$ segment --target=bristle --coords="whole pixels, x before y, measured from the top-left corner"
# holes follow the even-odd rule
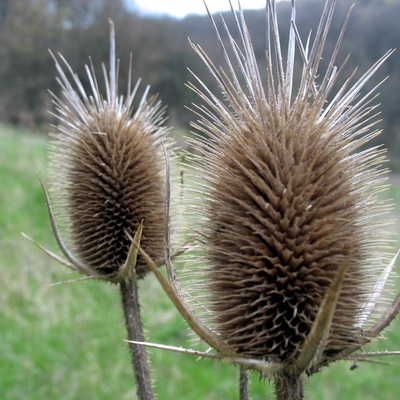
[[[107,274],[117,271],[125,262],[130,244],[127,233],[133,236],[140,222],[145,221],[141,243],[144,250],[155,259],[163,258],[164,247],[165,161],[161,141],[170,153],[172,141],[168,138],[160,102],[146,99],[148,87],[135,110],[133,103],[139,83],[131,90],[131,77],[129,81],[126,99],[118,94],[118,63],[115,53],[115,33],[111,22],[110,49],[110,72],[103,65],[106,93],[105,99],[100,92],[93,65],[85,66],[92,92],[88,93],[65,59],[60,55],[63,65],[54,57],[59,76],[58,81],[62,89],[62,97],[53,96],[56,109],[54,114],[58,121],[51,145],[52,197],[57,207],[60,219],[64,220],[70,244],[78,258],[96,273]],[[136,272],[140,278],[148,271],[146,265],[139,256]]]
[[[203,104],[195,108],[200,119],[193,126],[199,135],[193,140],[193,147],[202,154],[195,158],[191,172],[204,182],[201,197],[194,190],[189,202],[190,213],[199,215],[195,230],[200,233],[201,254],[192,262],[197,266],[206,264],[200,278],[204,283],[202,291],[207,292],[213,325],[220,337],[242,355],[287,364],[304,343],[313,325],[322,302],[340,270],[346,264],[347,269],[323,353],[325,359],[355,345],[361,333],[359,320],[370,325],[379,312],[367,314],[365,308],[376,281],[383,270],[387,258],[384,252],[388,236],[382,216],[388,208],[378,200],[377,193],[384,188],[384,152],[381,148],[360,149],[380,132],[373,129],[375,107],[371,105],[375,90],[359,95],[365,84],[388,56],[389,51],[354,83],[351,76],[341,89],[334,85],[343,71],[335,66],[336,58],[348,19],[346,20],[326,71],[320,71],[319,65],[335,7],[335,0],[327,0],[313,43],[302,44],[295,23],[296,7],[293,1],[286,68],[282,56],[275,0],[267,2],[269,32],[266,70],[260,72],[242,10],[234,16],[240,42],[236,43],[224,22],[230,50],[225,45],[216,23],[212,20],[228,66],[228,73],[216,67],[200,47],[192,45],[220,86],[223,96],[213,92],[195,75],[198,85],[189,85],[199,96]],[[296,46],[304,62],[299,71],[295,70],[295,52]],[[293,81],[296,74],[302,77],[296,90]],[[267,77],[266,84],[262,82],[261,76]]]

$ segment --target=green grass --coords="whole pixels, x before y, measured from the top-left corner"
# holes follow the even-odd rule
[[[136,397],[128,353],[126,348],[124,324],[117,287],[109,284],[89,281],[55,285],[51,284],[78,277],[47,257],[21,236],[20,231],[25,232],[55,252],[56,246],[52,236],[36,171],[46,180],[46,139],[44,135],[28,134],[0,125],[0,274],[1,278],[0,305],[0,400],[40,399],[71,400],[131,399]],[[208,360],[197,360],[193,357],[159,350],[150,350],[158,400],[237,399],[237,372],[233,366]],[[306,391],[308,399],[353,399],[358,400],[397,399],[399,369],[398,365],[361,364],[355,371],[349,371],[349,363],[339,362],[306,381]],[[190,336],[185,324],[166,298],[154,278],[150,276],[141,282],[141,301],[149,341],[187,347],[191,347]],[[386,339],[371,346],[379,350],[400,349],[400,322],[396,321]],[[258,375],[253,374],[251,385],[252,400],[269,398],[271,390],[267,382],[259,382]],[[391,194],[397,201],[397,218],[400,214],[400,188],[393,188]]]

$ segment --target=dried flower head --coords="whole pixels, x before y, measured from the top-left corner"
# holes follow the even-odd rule
[[[119,284],[128,337],[131,342],[144,340],[138,296],[138,280],[148,272],[148,266],[138,251],[138,244],[157,261],[157,267],[165,261],[165,238],[170,238],[169,231],[165,230],[165,221],[169,221],[169,207],[170,185],[168,181],[173,142],[167,136],[168,129],[163,126],[164,121],[162,104],[154,98],[147,100],[148,86],[136,107],[134,103],[140,80],[131,89],[132,59],[129,65],[129,77],[126,97],[118,95],[118,78],[119,64],[116,60],[114,24],[110,20],[110,71],[102,65],[106,93],[105,98],[101,93],[92,62],[85,68],[90,86],[90,94],[85,88],[81,81],[60,53],[58,58],[53,55],[59,75],[57,79],[62,91],[61,97],[52,93],[55,110],[54,115],[58,121],[50,146],[52,189],[52,200],[42,183],[53,232],[65,259],[56,255],[25,235],[30,240],[57,261],[75,271],[86,275],[83,279],[97,278]],[[149,362],[145,348],[133,343],[128,343],[130,352],[138,399],[154,399]],[[58,226],[60,222],[65,226],[66,242]]]
[[[161,103],[154,98],[147,100],[148,86],[138,105],[133,106],[140,79],[133,88],[129,79],[126,97],[118,95],[118,74],[119,64],[116,60],[114,31],[111,25],[110,62],[110,72],[103,64],[103,70],[106,96],[101,95],[93,65],[86,66],[87,77],[90,83],[89,94],[66,60],[61,55],[57,58],[53,56],[59,76],[58,82],[62,90],[62,97],[53,96],[56,109],[54,115],[59,120],[55,131],[52,135],[51,150],[52,203],[56,206],[57,215],[67,229],[68,244],[71,250],[66,252],[69,259],[80,271],[92,276],[108,277],[112,280],[120,280],[119,271],[126,261],[131,242],[128,236],[134,236],[140,223],[144,221],[141,243],[144,249],[156,259],[162,259],[164,252],[164,233],[165,159],[163,143],[167,154],[171,148],[171,141],[167,136]],[[136,275],[141,278],[148,270],[139,255],[136,266]]]
[[[196,186],[189,200],[190,213],[199,215],[196,225],[202,251],[193,263],[201,291],[208,298],[209,316],[214,336],[230,350],[228,356],[264,361],[270,368],[259,369],[274,378],[279,398],[302,398],[300,378],[304,372],[311,374],[333,361],[344,358],[367,343],[383,329],[398,311],[398,299],[386,313],[382,307],[389,301],[383,290],[394,262],[389,259],[387,223],[381,217],[389,208],[379,200],[378,193],[384,189],[384,150],[378,147],[364,147],[381,132],[375,128],[375,89],[361,95],[364,86],[390,53],[384,55],[358,79],[350,75],[339,88],[338,81],[344,70],[335,64],[348,19],[348,15],[326,69],[321,71],[320,62],[324,54],[324,48],[336,1],[327,0],[316,34],[303,45],[295,24],[296,6],[293,0],[286,63],[282,54],[275,0],[267,0],[268,40],[265,71],[259,69],[243,13],[233,13],[237,32],[234,36],[222,19],[229,46],[225,44],[213,18],[211,18],[229,70],[218,69],[199,46],[193,46],[218,84],[222,94],[212,92],[196,75],[198,85],[189,85],[200,97],[203,103],[195,111],[200,118],[193,126],[199,133],[191,144],[201,155],[195,158],[192,171],[203,183],[200,189]],[[300,83],[295,89],[294,78],[300,72]],[[290,397],[288,391],[298,394]]]

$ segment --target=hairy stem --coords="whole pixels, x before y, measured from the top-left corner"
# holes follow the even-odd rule
[[[120,284],[121,295],[128,335],[128,340],[142,342],[145,340],[141,321],[140,308],[138,297],[138,289],[137,280],[134,278],[127,280],[123,280]],[[152,383],[150,375],[150,368],[146,348],[140,345],[129,343],[129,348],[132,359],[132,365],[137,387],[137,395],[139,400],[153,400],[154,398],[152,387]]]
[[[248,370],[243,367],[240,367],[239,386],[239,399],[242,400],[249,400],[248,391]]]
[[[304,400],[303,385],[302,378],[297,374],[284,373],[279,375],[275,376],[274,383],[275,388],[276,400]]]

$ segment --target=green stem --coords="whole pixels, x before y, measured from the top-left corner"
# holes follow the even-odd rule
[[[138,287],[136,279],[131,279],[129,280],[125,280],[120,283],[120,287],[123,307],[128,335],[128,340],[132,340],[141,342],[145,342],[141,320],[140,309],[138,298]],[[153,400],[154,398],[150,373],[149,362],[146,349],[144,346],[129,343],[129,348],[132,359],[132,365],[137,388],[137,395],[139,400]]]

